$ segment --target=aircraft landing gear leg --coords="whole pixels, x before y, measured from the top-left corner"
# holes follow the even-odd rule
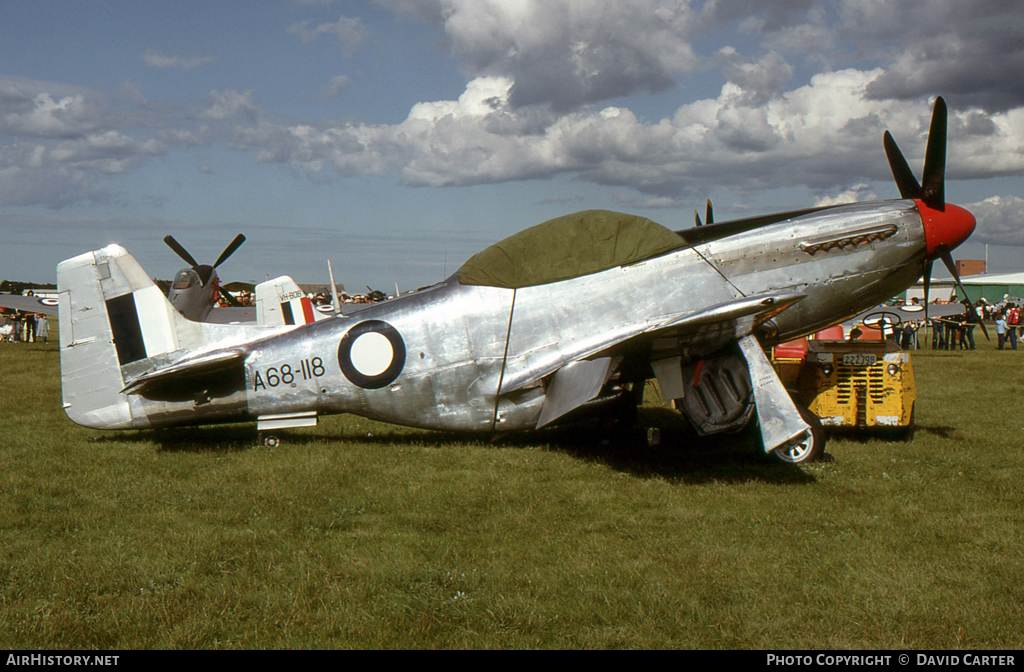
[[[803,436],[772,451],[775,458],[784,462],[797,464],[820,460],[824,455],[825,446],[827,441],[827,436],[821,423],[817,416],[798,401],[794,400],[794,404],[803,419],[811,428]]]

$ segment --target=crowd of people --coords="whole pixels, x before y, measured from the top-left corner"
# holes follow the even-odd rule
[[[12,310],[3,312],[0,316],[0,340],[13,343],[26,342],[48,342],[49,330],[49,324],[45,315],[35,313]]]
[[[998,349],[1017,349],[1017,341],[1024,339],[1024,307],[1005,295],[1003,300],[997,303],[990,303],[982,298],[973,305],[979,321],[995,323]],[[928,318],[927,325],[931,330],[931,349],[936,350],[976,350],[974,334],[977,323],[965,310],[962,314]],[[923,320],[904,323],[894,336],[903,348],[921,347],[918,333],[927,323]]]
[[[931,346],[933,350],[973,350],[977,348],[974,338],[975,323],[964,314],[929,319],[932,332],[932,342]]]
[[[371,290],[366,294],[349,295],[343,292],[339,294],[339,300],[346,304],[362,304],[379,302],[389,298],[379,290]],[[333,304],[333,299],[329,292],[325,289],[318,292],[305,294],[313,304],[319,306]],[[239,305],[246,306],[255,306],[255,293],[245,290],[241,290],[237,294],[233,294]],[[218,305],[223,306],[230,305],[222,297]]]

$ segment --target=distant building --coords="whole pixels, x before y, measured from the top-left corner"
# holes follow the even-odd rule
[[[958,275],[962,278],[968,276],[984,274],[987,272],[985,260],[959,260],[956,262]]]
[[[1009,273],[1011,274],[987,275],[961,279],[965,289],[971,301],[976,301],[981,298],[985,298],[988,302],[993,303],[1001,301],[1005,295],[1017,299],[1024,298],[1024,273]]]

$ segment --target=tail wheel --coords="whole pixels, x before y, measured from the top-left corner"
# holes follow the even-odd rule
[[[784,462],[797,464],[815,461],[821,459],[824,454],[827,437],[820,421],[816,415],[799,402],[793,401],[803,420],[808,424],[810,429],[800,438],[788,444],[775,449],[772,453],[776,458]]]

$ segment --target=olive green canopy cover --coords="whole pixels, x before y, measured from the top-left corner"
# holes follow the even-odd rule
[[[685,246],[686,242],[674,232],[646,218],[607,210],[587,210],[549,220],[506,238],[474,255],[459,270],[459,284],[501,287],[513,289],[550,283],[582,276],[658,256]]]

